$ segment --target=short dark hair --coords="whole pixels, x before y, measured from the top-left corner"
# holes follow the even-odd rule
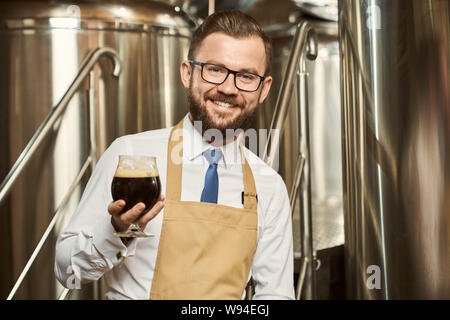
[[[194,31],[191,42],[188,55],[188,59],[193,60],[195,52],[205,38],[209,35],[216,32],[221,32],[233,37],[240,38],[246,38],[254,36],[260,37],[264,42],[266,57],[266,68],[265,75],[267,75],[270,68],[272,57],[272,46],[270,38],[265,34],[255,19],[248,15],[238,10],[225,10],[216,12],[208,16],[198,28]]]

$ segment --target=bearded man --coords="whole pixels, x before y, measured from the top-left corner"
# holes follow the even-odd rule
[[[242,131],[248,129],[256,109],[268,95],[273,80],[268,74],[271,57],[270,41],[253,18],[238,11],[223,11],[210,15],[194,33],[187,59],[180,66],[181,81],[188,91],[189,113],[174,127],[135,134],[117,138],[100,158],[72,220],[57,240],[55,272],[58,279],[65,287],[73,273],[81,283],[105,277],[108,299],[241,299],[245,297],[245,288],[251,278],[254,285],[254,299],[294,299],[292,226],[288,195],[282,178],[253,153],[243,146]],[[150,155],[157,159],[163,196],[148,212],[142,215],[145,205],[140,202],[124,213],[125,200],[112,201],[110,186],[117,164],[118,155]],[[112,234],[126,231],[135,220],[144,231],[153,234],[154,238],[118,238]]]

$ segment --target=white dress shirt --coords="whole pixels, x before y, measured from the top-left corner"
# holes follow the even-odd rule
[[[171,128],[166,128],[121,137],[115,140],[100,158],[68,226],[58,237],[56,248],[55,273],[61,284],[67,287],[72,283],[74,276],[83,283],[98,279],[104,275],[107,288],[107,299],[149,299],[163,218],[164,210],[148,223],[145,232],[155,234],[154,238],[138,238],[131,241],[125,246],[121,240],[113,235],[115,231],[111,223],[111,217],[107,210],[108,205],[112,202],[111,184],[118,162],[118,155],[133,154],[155,156],[157,160],[163,195],[166,189],[166,165],[168,141]],[[245,148],[245,155],[254,175],[258,201],[258,241],[249,277],[253,278],[255,286],[254,299],[294,299],[293,274],[293,249],[292,226],[288,195],[282,178],[253,153]],[[181,201],[200,201],[206,171],[209,165],[201,153],[211,147],[202,137],[186,115],[183,125],[183,160]],[[242,208],[243,181],[240,149],[238,140],[221,147],[223,155],[218,164],[219,189],[218,196],[218,204]]]

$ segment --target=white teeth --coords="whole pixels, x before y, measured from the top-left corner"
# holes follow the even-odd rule
[[[214,101],[214,103],[218,105],[224,107],[228,107],[226,108],[233,106],[230,104],[219,101]]]

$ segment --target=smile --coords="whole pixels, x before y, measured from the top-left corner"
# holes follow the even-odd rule
[[[218,100],[213,100],[211,99],[209,100],[217,106],[222,107],[220,108],[225,108],[229,109],[230,108],[235,108],[239,106],[237,105],[228,103]]]
[[[214,103],[220,106],[228,108],[228,107],[232,107],[233,105],[223,102],[219,101],[213,101]]]

